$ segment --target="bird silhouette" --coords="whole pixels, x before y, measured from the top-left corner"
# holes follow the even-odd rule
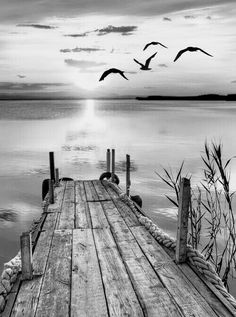
[[[164,47],[164,48],[168,48],[166,46],[159,42],[156,42],[152,41],[154,42],[147,43],[143,49],[143,51],[147,49],[150,45],[158,45],[158,44]]]
[[[139,69],[144,70],[151,70],[151,68],[149,68],[149,65],[152,58],[154,58],[157,53],[157,52],[155,53],[146,60],[145,64],[143,64],[135,59],[133,60],[141,66],[141,68]]]
[[[121,75],[121,76],[127,80],[129,79],[124,75],[124,71],[122,71],[116,68],[111,68],[107,70],[103,72],[103,73],[99,80],[100,81],[104,80],[106,76],[107,77],[109,74],[113,73],[117,73]]]
[[[205,54],[209,56],[213,57],[213,56],[200,48],[196,47],[187,47],[187,48],[180,50],[176,56],[174,60],[174,62],[178,59],[179,59],[182,54],[188,51],[192,52],[199,51],[200,51]]]

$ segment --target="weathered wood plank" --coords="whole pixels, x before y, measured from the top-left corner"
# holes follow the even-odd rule
[[[47,260],[50,249],[52,239],[56,223],[57,218],[57,214],[55,213],[50,213],[52,214],[48,214],[44,224],[42,232],[40,234],[33,256],[33,274],[36,275],[40,275],[44,274]]]
[[[90,213],[92,225],[92,228],[105,228],[109,227],[109,225],[106,217],[104,213],[104,211],[100,202],[88,202]]]
[[[0,314],[1,317],[10,317],[11,315],[12,309],[15,302],[20,285],[21,277],[21,275],[19,274],[16,281],[13,286],[8,296],[7,302],[3,312],[1,313]]]
[[[50,213],[55,212],[61,211],[60,210],[65,191],[66,186],[66,182],[62,182],[59,187],[56,187],[54,193],[54,204],[51,204],[47,206],[46,212]]]
[[[39,300],[35,317],[40,317],[51,316],[49,317],[69,316],[70,296],[70,287],[71,283],[70,278],[71,260],[72,238],[72,231],[68,229],[66,230],[55,230],[54,234],[51,248],[41,290]]]
[[[99,201],[99,198],[97,192],[96,192],[94,187],[92,181],[84,181],[84,184],[86,193],[87,201]]]
[[[97,257],[92,231],[91,229],[80,229],[76,230],[73,230],[73,241],[72,264],[72,279],[71,302],[71,317],[83,316],[92,317],[96,316],[99,317],[107,317],[108,315],[104,291],[102,283],[101,274]]]
[[[112,199],[116,199],[120,197],[119,196],[116,191],[109,186],[109,182],[105,180],[103,180],[102,183],[105,188],[107,191],[109,195]]]
[[[181,316],[178,308],[174,301],[162,284],[156,273],[148,261],[130,230],[120,215],[120,219],[115,215],[108,212],[108,218],[114,238],[120,253],[125,264],[136,293],[143,309],[146,312],[147,316]]]
[[[75,216],[75,196],[74,185],[74,181],[66,181],[66,186],[64,198],[62,205],[61,213],[59,219],[57,228],[60,229],[72,229],[74,228]]]
[[[139,226],[140,224],[136,216],[126,203],[120,200],[121,199],[116,199],[114,202],[121,215],[125,221],[128,226],[130,227],[135,226]]]
[[[94,180],[93,183],[94,186],[98,196],[98,198],[100,201],[105,200],[111,200],[111,197],[110,196],[103,185],[100,180]]]
[[[161,247],[151,235],[144,227],[132,227],[131,230],[135,236],[141,248],[145,254],[155,270],[161,280],[163,284],[168,290],[178,305],[185,316],[217,316],[210,306],[196,289],[181,272],[173,261],[165,252]]]
[[[76,203],[82,202],[86,202],[87,198],[86,200],[86,194],[85,190],[84,183],[83,181],[75,181],[75,195]]]
[[[75,209],[75,227],[78,228],[91,228],[91,220],[89,212],[88,204],[86,200],[86,195],[84,185],[82,181],[76,181],[75,184],[75,204],[76,202]]]
[[[103,282],[105,289],[106,297],[110,316],[143,316],[143,313],[129,278],[121,258],[117,249],[116,245],[109,229],[102,228],[104,229],[97,229],[93,230],[96,247],[101,268]]]

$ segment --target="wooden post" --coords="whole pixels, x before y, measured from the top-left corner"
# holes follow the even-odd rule
[[[54,152],[49,152],[49,156],[50,170],[50,175],[51,181],[52,179],[55,183],[55,171],[54,156]]]
[[[55,170],[55,186],[57,186],[58,188],[59,184],[59,170],[57,167]]]
[[[112,168],[111,173],[111,181],[114,182],[115,167],[115,149],[112,149],[112,163],[111,170]]]
[[[179,198],[178,219],[177,239],[176,244],[176,262],[178,263],[182,263],[186,261],[187,249],[187,241],[188,227],[188,223],[189,209],[191,196],[190,187],[190,180],[186,178],[181,178],[180,189]]]
[[[21,254],[22,274],[22,279],[25,280],[29,280],[33,278],[32,258],[32,252],[31,233],[29,232],[24,232],[20,237]]]
[[[130,187],[131,183],[130,178],[130,155],[127,154],[126,157],[126,193],[128,197],[130,194]]]
[[[49,202],[50,204],[54,204],[54,183],[52,179],[50,179],[49,182]]]
[[[111,162],[110,156],[111,152],[110,154],[110,149],[107,149],[106,157],[107,167],[107,172],[110,172],[110,160]]]

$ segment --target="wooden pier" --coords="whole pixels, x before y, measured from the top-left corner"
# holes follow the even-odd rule
[[[48,205],[43,214],[38,231],[34,234],[35,246],[33,252],[33,279],[24,280],[19,276],[9,295],[2,317],[24,316],[33,317],[49,317],[86,316],[92,317],[125,316],[154,316],[158,317],[169,316],[219,316],[235,316],[235,309],[215,292],[187,263],[177,264],[171,254],[162,248],[145,227],[141,225],[135,212],[128,206],[110,185],[108,181],[92,180],[94,181],[69,181],[61,182],[54,192],[54,203]]]

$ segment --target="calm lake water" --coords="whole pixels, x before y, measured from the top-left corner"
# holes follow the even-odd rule
[[[143,200],[143,208],[157,224],[172,236],[176,236],[176,211],[164,196],[170,191],[157,176],[154,171],[162,173],[162,167],[170,167],[176,172],[184,159],[184,172],[192,176],[192,185],[197,184],[202,176],[201,152],[204,148],[204,142],[213,140],[217,142],[221,141],[226,158],[236,155],[236,102],[157,101],[115,100],[83,100],[81,101],[0,101],[0,237],[0,272],[4,263],[14,256],[19,251],[19,237],[22,232],[28,230],[32,221],[41,215],[41,185],[44,178],[49,178],[48,157],[48,151],[55,151],[55,162],[60,171],[60,175],[80,179],[98,178],[104,170],[106,153],[106,148],[116,148],[116,171],[121,181],[121,187],[125,187],[125,155],[130,153],[132,166],[131,179],[131,195],[139,194]],[[233,161],[231,168],[231,189],[236,190],[236,165]],[[232,291],[236,295],[236,286]]]

